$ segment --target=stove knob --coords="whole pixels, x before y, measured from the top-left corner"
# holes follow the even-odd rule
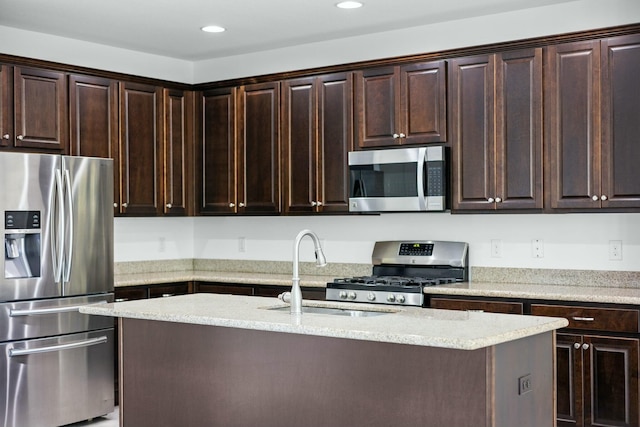
[[[373,292],[369,292],[367,296],[367,299],[370,301],[375,301],[376,297],[376,296]]]
[[[349,292],[348,294],[348,298],[351,300],[355,300],[357,296],[355,292]]]
[[[339,294],[339,298],[342,299],[346,299],[347,297],[347,292],[345,291],[340,291]]]
[[[390,302],[394,302],[395,300],[395,296],[393,294],[389,294],[387,297],[387,301]]]
[[[404,295],[398,295],[396,298],[396,302],[400,303],[404,303],[405,302],[405,298]]]

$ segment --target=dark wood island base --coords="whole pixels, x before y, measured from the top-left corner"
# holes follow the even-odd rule
[[[476,350],[461,350],[266,331],[122,318],[120,322],[120,421],[122,427],[470,427],[553,427],[555,423],[555,331],[548,332]]]

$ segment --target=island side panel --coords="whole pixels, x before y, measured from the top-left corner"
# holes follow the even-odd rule
[[[490,425],[488,402],[490,351],[486,349],[467,351],[219,327],[130,319],[120,321],[121,336],[121,427],[128,427],[256,427],[321,427],[334,426],[403,427],[477,427]]]
[[[556,416],[555,403],[556,398],[555,379],[555,332],[552,331],[508,342],[495,346],[494,353],[495,425],[507,427],[515,426],[522,427],[554,427],[556,423]]]

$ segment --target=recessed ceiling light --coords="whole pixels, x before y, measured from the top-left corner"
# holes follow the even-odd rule
[[[205,32],[216,33],[220,33],[225,31],[227,30],[223,27],[214,25],[209,25],[211,26],[206,26],[201,28],[201,30]]]
[[[363,3],[356,1],[344,1],[336,4],[337,8],[348,9],[354,9],[359,8],[363,6]]]

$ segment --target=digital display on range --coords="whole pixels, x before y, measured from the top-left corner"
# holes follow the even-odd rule
[[[433,252],[434,244],[432,243],[401,243],[399,253],[400,256],[432,256]]]
[[[41,215],[40,211],[5,211],[5,229],[41,229],[41,223],[40,221]]]

